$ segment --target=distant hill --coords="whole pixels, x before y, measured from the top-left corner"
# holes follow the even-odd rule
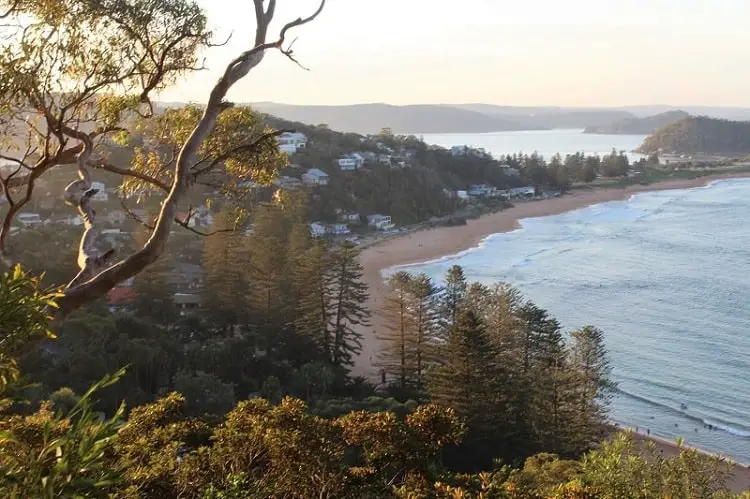
[[[646,139],[637,151],[646,154],[657,152],[662,152],[680,154],[700,154],[730,156],[736,156],[750,154],[750,121],[732,121],[701,116],[696,117],[690,116],[661,127]]]
[[[305,105],[290,105],[267,102],[250,104],[257,110],[286,120],[314,124],[325,124],[334,130],[364,134],[377,134],[383,127],[388,127],[396,134],[421,133],[476,133],[531,129],[537,129],[540,127],[529,127],[512,120],[479,112],[447,106],[433,105],[416,105],[398,106],[383,104],[366,104],[341,106]]]
[[[518,123],[520,126],[531,129],[566,129],[583,128],[593,125],[603,125],[616,121],[637,117],[626,110],[601,108],[569,108],[550,106],[535,107],[531,106],[500,106],[488,104],[475,103],[469,104],[445,105],[498,117]]]
[[[634,117],[616,121],[608,124],[588,126],[585,128],[584,133],[593,134],[651,134],[659,128],[689,116],[689,114],[681,110],[675,110],[666,112],[652,116],[641,118]]]

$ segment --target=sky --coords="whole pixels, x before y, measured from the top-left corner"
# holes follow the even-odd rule
[[[278,53],[268,53],[266,59],[232,90],[230,97],[237,102],[273,101],[291,104],[346,104],[380,102],[394,104],[464,103],[477,102],[504,105],[610,106],[665,104],[676,105],[750,106],[750,0],[329,0],[318,20],[289,34],[298,37],[294,54],[310,71],[303,70]],[[232,34],[229,44],[205,51],[207,70],[191,76],[160,96],[163,101],[202,102],[230,58],[251,47],[255,26],[252,0],[197,0],[205,9],[218,41]],[[313,13],[319,0],[278,0],[276,19],[269,33],[269,39],[287,21]]]

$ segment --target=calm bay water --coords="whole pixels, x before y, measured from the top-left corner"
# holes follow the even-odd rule
[[[469,280],[489,283],[505,281],[515,285],[530,299],[551,312],[568,330],[592,323],[604,330],[619,390],[610,410],[612,421],[670,439],[683,436],[687,443],[709,451],[721,452],[742,462],[750,462],[750,257],[750,194],[750,179],[720,181],[706,188],[639,193],[626,201],[609,202],[555,216],[522,220],[522,230],[491,236],[478,248],[433,262],[409,267],[408,271],[425,272],[438,281],[451,265],[462,264]]]
[[[528,154],[536,152],[548,159],[558,152],[563,156],[583,151],[587,155],[600,155],[609,154],[614,147],[617,151],[624,150],[632,160],[636,160],[643,156],[630,152],[641,145],[646,135],[609,135],[583,134],[581,130],[557,129],[559,130],[531,131],[497,132],[478,134],[421,134],[426,143],[449,148],[455,145],[465,145],[477,148],[482,148],[496,157],[500,155],[511,154],[521,152]]]

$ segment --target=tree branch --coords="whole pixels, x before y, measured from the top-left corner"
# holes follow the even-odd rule
[[[283,134],[292,132],[292,130],[283,129],[267,133],[249,144],[245,144],[235,147],[216,157],[206,166],[194,171],[193,178],[196,179],[200,176],[210,171],[223,161],[225,161],[238,153],[248,151],[257,151],[259,146],[270,138],[277,137]]]
[[[131,169],[117,167],[109,163],[102,161],[97,161],[89,164],[93,167],[123,176],[132,177],[141,180],[157,187],[166,192],[169,192],[171,187],[166,183],[160,180],[140,172],[135,171]]]
[[[285,41],[286,33],[291,29],[311,22],[321,13],[326,1],[322,0],[319,8],[308,18],[300,18],[287,24],[282,28],[278,39],[274,42],[269,43],[265,41],[268,28],[273,18],[276,0],[271,0],[256,28],[255,46],[230,62],[210,93],[207,104],[199,121],[183,145],[177,158],[171,189],[162,203],[160,212],[151,235],[142,248],[123,260],[107,268],[85,281],[72,283],[58,301],[57,318],[63,318],[79,307],[104,295],[117,284],[135,275],[154,262],[163,252],[176,215],[179,203],[195,180],[192,174],[193,161],[201,145],[215,127],[219,114],[232,105],[223,101],[231,87],[262,61],[265,51],[269,49],[280,49]],[[258,5],[262,9],[262,0],[254,0],[258,19]]]

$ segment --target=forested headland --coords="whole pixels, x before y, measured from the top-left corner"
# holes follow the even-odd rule
[[[750,154],[750,122],[733,121],[699,116],[689,116],[659,128],[643,142],[638,151],[647,154],[661,152],[679,154],[695,154],[729,156],[745,156]]]

